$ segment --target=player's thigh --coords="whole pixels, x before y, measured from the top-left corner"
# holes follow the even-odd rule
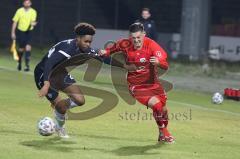
[[[143,93],[142,90],[134,89],[135,90],[131,89],[133,90],[129,90],[132,96],[140,103],[148,107],[148,102],[151,97],[151,95],[146,94],[148,93]]]
[[[162,102],[165,106],[166,100],[166,96],[164,91],[161,86],[162,85],[156,84],[152,84],[150,85],[145,85],[134,87],[133,88],[131,91],[131,93],[134,97],[138,101],[144,105],[148,106],[146,107],[151,107],[160,102]]]
[[[82,91],[81,90],[80,86],[79,85],[75,85],[73,84],[69,86],[64,89],[63,92],[67,94],[76,104],[80,106],[81,105],[85,104],[85,99]]]
[[[25,32],[19,31],[17,31],[17,40],[16,38],[19,49],[19,51],[22,51],[20,52],[25,51],[26,45],[26,37]]]
[[[41,69],[37,66],[34,71],[34,77],[36,86],[39,90],[43,87],[44,83],[43,74],[43,70]],[[55,100],[58,101],[55,99],[60,99],[58,98],[59,94],[58,91],[54,89],[51,88],[50,87],[46,96],[46,97],[52,104]]]

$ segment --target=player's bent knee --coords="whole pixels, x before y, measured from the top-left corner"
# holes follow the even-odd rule
[[[148,106],[151,108],[156,104],[160,102],[161,100],[155,96],[154,96],[150,98],[148,102]]]
[[[85,100],[84,96],[76,96],[72,98],[73,102],[78,106],[81,106],[85,104]]]
[[[26,45],[26,51],[31,51],[31,45]]]

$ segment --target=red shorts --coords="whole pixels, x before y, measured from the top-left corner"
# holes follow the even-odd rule
[[[154,96],[158,98],[162,103],[166,103],[167,97],[165,92],[161,84],[157,83],[155,84],[151,84],[135,85],[129,86],[129,90],[132,96],[138,101],[144,105],[148,106],[148,102],[150,98]]]

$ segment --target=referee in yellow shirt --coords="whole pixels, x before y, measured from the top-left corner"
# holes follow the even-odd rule
[[[23,7],[19,8],[16,12],[12,20],[13,20],[13,22],[11,32],[11,36],[12,40],[16,40],[19,47],[18,52],[19,60],[17,69],[20,71],[22,68],[22,64],[21,66],[22,61],[22,57],[24,52],[25,52],[25,63],[26,69],[25,67],[24,71],[29,71],[30,69],[29,65],[31,52],[31,47],[30,43],[31,39],[31,33],[37,23],[36,21],[37,15],[37,13],[35,9],[31,8],[32,3],[31,0],[24,0],[23,3]]]

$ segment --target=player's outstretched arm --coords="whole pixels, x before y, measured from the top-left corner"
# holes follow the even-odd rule
[[[102,59],[103,62],[105,63],[113,66],[122,68],[127,70],[128,71],[136,71],[137,69],[137,67],[133,64],[126,64],[126,61],[122,62],[119,61],[112,57],[103,56]]]
[[[115,43],[110,46],[107,46],[106,48],[99,50],[99,55],[102,56],[109,56],[115,53],[122,52],[123,54],[126,50],[131,44],[128,39],[123,39],[119,40]]]

